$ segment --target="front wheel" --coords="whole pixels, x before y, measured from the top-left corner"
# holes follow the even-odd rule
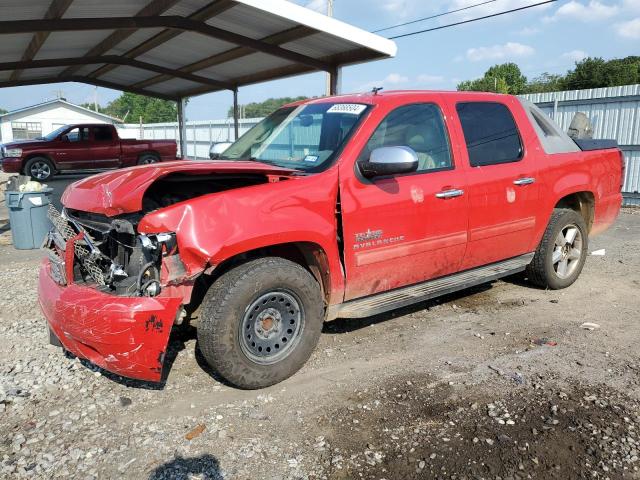
[[[588,250],[588,234],[586,225],[582,216],[573,210],[565,209],[555,209],[532,262],[528,267],[527,272],[530,280],[535,284],[544,288],[555,289],[565,288],[574,283],[580,274],[584,265]]]
[[[34,180],[40,182],[46,181],[52,178],[55,172],[55,169],[51,161],[43,157],[34,157],[27,161],[24,168],[25,175],[29,176]]]
[[[228,382],[240,388],[253,389],[266,387],[284,380],[300,369],[309,358],[319,339],[324,317],[324,305],[319,284],[311,274],[299,265],[285,259],[274,257],[268,257],[247,262],[223,274],[211,287],[205,297],[198,327],[198,343],[201,351],[211,368]]]

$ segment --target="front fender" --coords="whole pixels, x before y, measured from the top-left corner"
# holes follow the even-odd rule
[[[319,245],[326,253],[330,268],[331,288],[331,298],[339,297],[344,285],[338,250],[336,228],[337,170],[306,177],[295,177],[271,183],[225,191],[200,197],[173,205],[146,215],[138,225],[138,230],[143,233],[175,232],[180,256],[190,276],[195,275],[210,266],[215,266],[239,254],[264,247],[288,243],[305,242]]]

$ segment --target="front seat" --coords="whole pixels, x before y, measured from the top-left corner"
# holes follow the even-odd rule
[[[416,152],[418,159],[418,171],[430,170],[436,168],[436,164],[433,158],[427,153],[428,147],[426,143],[425,132],[422,132],[420,128],[416,125],[412,125],[407,128],[405,136],[405,144]]]

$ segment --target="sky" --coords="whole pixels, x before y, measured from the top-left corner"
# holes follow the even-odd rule
[[[615,58],[640,54],[640,0],[561,0],[557,2],[486,20],[399,39],[397,56],[391,59],[343,68],[342,92],[368,91],[375,86],[387,89],[424,89],[453,90],[460,81],[481,77],[490,65],[512,61],[517,63],[527,77],[533,78],[544,72],[564,73],[585,56]],[[334,16],[338,19],[370,31],[479,3],[483,0],[334,0]],[[0,107],[9,110],[20,108],[54,98],[61,92],[72,103],[92,102],[96,91],[93,86],[73,83],[0,89]],[[325,76],[321,73],[316,73],[240,88],[239,103],[259,102],[271,97],[303,95],[316,96],[324,94]],[[536,3],[541,0],[496,0],[479,7],[380,33],[389,36],[420,30]],[[207,120],[225,118],[232,101],[232,94],[228,91],[192,97],[186,111],[187,120]],[[120,92],[103,88],[97,88],[99,103],[104,105],[118,96]],[[294,0],[299,4],[324,13],[326,9],[326,0]]]

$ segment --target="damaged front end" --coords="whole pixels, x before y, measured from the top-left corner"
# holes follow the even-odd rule
[[[148,235],[137,235],[136,228],[140,215],[129,215],[112,218],[96,214],[64,209],[62,214],[50,206],[49,214],[53,227],[43,246],[49,256],[43,263],[39,281],[39,299],[50,328],[65,349],[110,371],[127,377],[153,381],[160,381],[169,336],[173,324],[181,322],[185,315],[184,305],[189,303],[194,280],[186,276],[186,271],[179,257],[175,235],[171,233]]]

